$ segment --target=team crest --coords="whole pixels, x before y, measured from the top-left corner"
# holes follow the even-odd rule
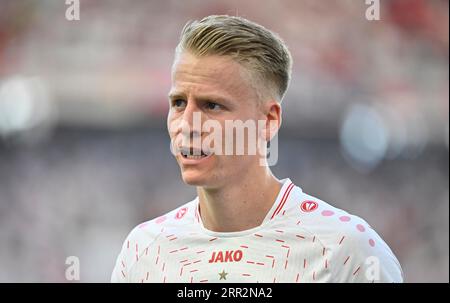
[[[184,207],[182,208],[176,213],[175,218],[176,219],[180,219],[187,213],[187,209],[188,208]]]
[[[303,201],[300,207],[303,212],[312,212],[318,208],[318,203],[314,201]]]

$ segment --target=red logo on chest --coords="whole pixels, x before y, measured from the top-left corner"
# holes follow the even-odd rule
[[[208,262],[210,263],[227,262],[238,262],[242,259],[243,255],[243,254],[242,250],[235,250],[237,251],[230,250],[226,250],[228,251],[223,251],[213,252],[211,258]]]
[[[183,208],[181,208],[176,214],[175,219],[180,219],[186,214],[188,209],[185,207]]]
[[[314,201],[306,201],[302,202],[300,207],[302,211],[307,212],[311,212],[317,209],[318,207],[318,203]]]

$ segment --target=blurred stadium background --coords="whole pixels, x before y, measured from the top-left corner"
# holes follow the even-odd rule
[[[381,1],[381,21],[365,20],[366,5],[363,0],[316,1],[312,0],[251,1],[106,1],[80,0],[80,21],[67,21],[65,1],[0,0],[0,282],[65,282],[66,257],[80,257],[82,282],[107,282],[123,240],[134,226],[183,204],[195,196],[195,191],[181,182],[178,168],[170,153],[165,121],[173,51],[182,27],[188,20],[211,14],[239,15],[260,23],[280,34],[289,46],[295,61],[291,86],[285,99],[283,128],[279,136],[279,163],[272,168],[279,178],[290,177],[307,192],[364,218],[380,233],[399,258],[408,282],[449,282],[449,28],[448,1],[433,0]]]

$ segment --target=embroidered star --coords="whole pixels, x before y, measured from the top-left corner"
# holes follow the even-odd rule
[[[226,275],[229,274],[224,271],[224,270],[220,273],[219,274],[220,277],[219,280],[225,279],[223,280],[226,280]]]

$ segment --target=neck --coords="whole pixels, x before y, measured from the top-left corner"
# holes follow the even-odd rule
[[[197,188],[199,198],[201,217],[205,228],[217,232],[232,232],[250,229],[261,225],[264,219],[271,208],[282,186],[282,185],[272,174],[268,167],[262,167],[263,173],[259,170],[252,174],[248,174],[235,182],[230,183],[223,187],[211,189],[200,187]]]

